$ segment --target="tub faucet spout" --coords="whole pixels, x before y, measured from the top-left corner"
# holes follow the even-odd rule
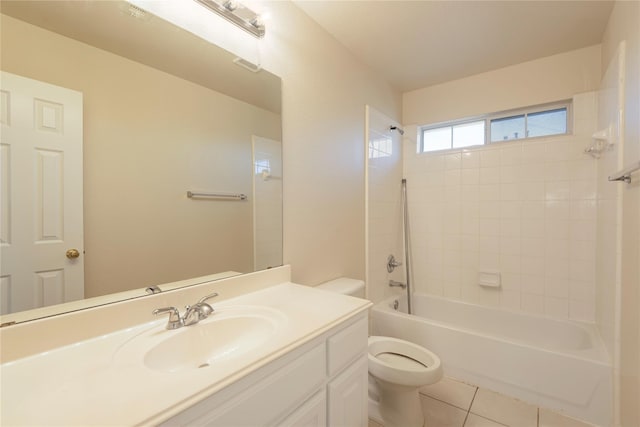
[[[407,285],[404,283],[392,280],[389,280],[389,286],[392,287],[399,287],[403,289],[406,289]]]

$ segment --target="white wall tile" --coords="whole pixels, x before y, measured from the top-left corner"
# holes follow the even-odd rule
[[[595,295],[595,283],[591,281],[587,281],[587,282],[570,279],[569,282],[569,297],[571,300],[589,302],[594,301]]]
[[[522,164],[537,164],[544,163],[546,159],[546,145],[544,142],[534,141],[531,141],[523,143],[522,148]]]
[[[545,294],[545,278],[542,274],[545,272],[540,272],[540,274],[521,274],[521,286],[522,292],[535,295],[541,295],[541,296]]]
[[[571,219],[576,220],[583,220],[594,221],[596,220],[597,206],[595,200],[576,200],[571,202]]]
[[[461,165],[463,169],[473,168],[476,169],[480,167],[480,151],[476,150],[467,150],[462,152]]]
[[[596,184],[595,180],[576,180],[570,182],[570,200],[596,200]]]
[[[569,303],[567,298],[545,297],[545,313],[547,316],[568,319],[569,311],[568,305]]]
[[[496,218],[479,218],[479,236],[500,236],[500,229],[501,223],[500,219]]]
[[[480,252],[479,255],[479,270],[499,270],[500,266],[500,257],[498,253]]]
[[[521,143],[516,143],[512,144],[508,144],[501,148],[501,153],[500,164],[501,166],[520,165],[522,158],[523,152]]]
[[[480,184],[500,184],[500,167],[480,167]]]
[[[545,278],[544,295],[548,297],[563,298],[569,298],[569,280],[565,278],[555,277],[547,275]]]
[[[545,203],[545,218],[553,220],[566,220],[570,219],[570,202],[562,200],[547,200]]]
[[[532,164],[523,163],[521,167],[520,178],[522,182],[545,182],[544,163],[530,163]]]
[[[571,182],[567,180],[553,180],[547,179],[545,186],[545,200],[569,200],[570,192],[570,188]]]
[[[521,275],[516,273],[501,273],[501,284],[502,292],[515,292],[519,293],[521,290]]]
[[[542,219],[521,219],[521,235],[523,239],[540,237],[545,235],[545,221]]]
[[[519,311],[521,307],[520,305],[521,291],[514,291],[507,289],[503,289],[500,299],[500,306],[504,309],[515,311]]]
[[[481,183],[479,186],[479,201],[500,201],[500,185],[496,183],[494,184],[487,184]]]
[[[437,281],[441,283],[422,287],[440,295],[472,302],[555,317],[593,318],[595,301],[595,271],[591,265],[595,262],[598,202],[596,198],[596,164],[582,153],[585,137],[569,135],[530,141],[518,141],[454,152],[426,155],[419,161],[405,163],[405,176],[415,176],[419,181],[408,198],[414,203],[410,213],[414,245],[420,239],[421,252],[414,250],[414,257],[421,256],[424,265],[414,270],[414,282]],[[484,269],[499,270],[502,275],[502,288],[496,292],[483,290],[477,285],[477,272]]]
[[[516,200],[505,198],[503,198],[500,204],[500,218],[505,219],[519,219],[521,216],[521,206],[522,206],[520,202]]]
[[[537,200],[545,200],[546,195],[544,182],[522,182],[520,185],[521,196],[522,200],[534,201]]]
[[[423,154],[424,158],[424,167],[426,171],[439,171],[444,169],[444,157],[441,155],[427,154]]]
[[[573,320],[591,322],[595,322],[595,312],[594,303],[589,301],[585,301],[569,300],[569,318]]]
[[[459,152],[453,152],[455,153],[447,154],[445,156],[445,169],[460,169],[462,164],[462,154]]]
[[[540,295],[536,295],[523,292],[521,296],[521,307],[522,311],[533,314],[540,315],[544,315],[544,296]]]
[[[501,253],[500,258],[500,272],[519,274],[521,273],[521,258],[519,255],[505,254]]]
[[[487,148],[483,148],[480,152],[480,166],[483,168],[490,168],[499,167],[500,165],[501,154],[500,149],[491,147]]]
[[[522,218],[539,219],[544,219],[545,215],[545,201],[540,201],[522,200]]]
[[[479,184],[480,169],[476,168],[471,168],[467,169],[462,169],[460,174],[461,178],[461,183],[464,185],[475,185]]]
[[[521,200],[521,189],[520,184],[511,182],[509,183],[505,183],[503,182],[500,186],[500,194],[501,200],[509,200],[514,201]]]
[[[500,235],[506,237],[521,237],[521,220],[518,218],[502,218],[500,221]]]
[[[537,276],[543,276],[545,269],[545,261],[544,257],[542,253],[540,253],[539,256],[534,257],[528,256],[522,256],[521,261],[521,270],[522,274]]]
[[[522,178],[521,169],[520,165],[512,165],[514,166],[508,165],[510,166],[502,166],[500,169],[500,181],[503,183],[514,183],[521,182]]]
[[[521,249],[521,238],[505,237],[501,237],[500,242],[500,250],[501,254],[518,256],[520,259]]]
[[[541,232],[537,237],[530,238],[523,235],[521,241],[521,254],[524,256],[529,256],[538,257],[544,255],[545,246],[545,242],[544,238],[538,236],[543,236],[545,232]]]

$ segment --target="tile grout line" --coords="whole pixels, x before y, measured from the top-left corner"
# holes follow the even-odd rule
[[[473,396],[466,414],[463,422],[462,427],[464,427],[466,423],[472,406],[476,396],[479,389],[480,388],[476,386],[476,389]]]
[[[463,411],[468,412],[469,410],[459,406],[441,398],[438,398],[431,395],[420,393],[420,397],[425,397],[445,404],[454,408],[459,409]],[[475,392],[474,395],[475,397]]]

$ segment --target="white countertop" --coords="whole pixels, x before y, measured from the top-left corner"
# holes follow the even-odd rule
[[[216,303],[212,299],[211,304],[220,314],[239,306],[253,305],[279,311],[286,317],[275,335],[256,349],[239,355],[219,368],[214,366],[177,372],[164,372],[150,369],[144,365],[142,357],[123,356],[119,350],[150,329],[155,329],[168,336],[184,329],[173,331],[163,329],[167,321],[166,317],[157,320],[149,313],[149,322],[17,360],[1,365],[2,400],[1,425],[85,425],[145,425],[156,424],[173,416],[251,372],[320,335],[345,320],[367,309],[370,305],[369,301],[345,296],[290,283],[284,283]],[[184,328],[198,328],[198,324]]]

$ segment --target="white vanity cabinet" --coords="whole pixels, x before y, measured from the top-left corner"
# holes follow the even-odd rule
[[[367,352],[368,322],[366,311],[342,323],[219,391],[164,422],[161,426],[216,426],[220,427],[243,426],[256,426],[363,427],[368,425],[367,406],[367,389],[368,385]],[[201,373],[206,376],[206,369]]]

